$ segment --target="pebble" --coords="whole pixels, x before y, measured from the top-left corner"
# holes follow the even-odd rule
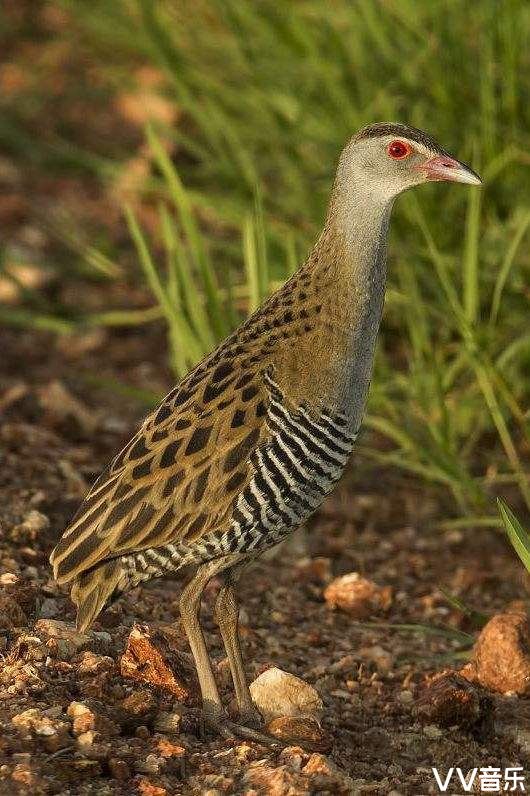
[[[299,580],[314,583],[327,583],[332,579],[331,566],[331,562],[330,558],[320,557],[311,558],[305,557],[296,562],[295,568],[295,573]]]
[[[131,774],[130,770],[128,766],[125,761],[115,758],[111,757],[108,761],[108,765],[111,776],[115,779],[120,781],[124,781],[130,778]]]
[[[53,598],[45,598],[42,602],[39,611],[39,618],[47,619],[51,619],[57,616],[60,610],[59,604],[57,600]]]
[[[380,587],[371,581],[362,577],[356,572],[351,572],[335,579],[324,589],[324,598],[327,604],[333,609],[338,609],[347,613],[357,619],[365,619],[374,614],[389,608],[392,601],[392,587]]]
[[[135,717],[142,717],[151,712],[158,706],[158,701],[153,693],[146,689],[135,691],[125,698],[121,704],[121,708],[127,713]]]
[[[299,716],[320,717],[323,712],[323,703],[317,691],[311,686],[299,678],[276,667],[272,667],[257,677],[250,686],[250,690],[253,700],[266,722],[286,716]]]
[[[423,727],[423,732],[428,738],[433,739],[439,739],[443,734],[440,728],[435,725],[427,725]]]
[[[35,536],[39,533],[47,529],[50,525],[50,521],[48,517],[40,511],[33,509],[25,517],[22,523],[22,527],[33,535]]]
[[[308,761],[302,769],[302,773],[309,775],[322,775],[332,779],[345,788],[348,793],[355,793],[354,781],[329,758],[323,754],[313,753],[310,757]]]
[[[524,695],[530,694],[530,621],[522,603],[516,602],[504,611],[492,617],[482,630],[474,646],[470,664],[462,669],[462,674],[471,680],[476,680],[483,686],[491,691]]]
[[[474,685],[455,672],[448,671],[437,674],[428,682],[427,687],[420,692],[414,706],[414,713],[418,719],[428,725],[436,724],[443,727],[458,726],[467,729],[489,720],[492,714],[492,705],[491,700],[481,688]]]
[[[266,726],[267,732],[282,741],[290,741],[298,744],[308,749],[322,751],[329,751],[333,744],[332,739],[324,732],[315,718],[304,716],[285,716],[271,720]]]
[[[160,711],[155,717],[153,725],[155,731],[166,734],[179,734],[182,722],[182,716],[177,712],[168,712]]]
[[[65,622],[52,619],[39,619],[35,625],[35,630],[38,635],[43,637],[49,641],[52,640],[56,643],[58,654],[67,659],[72,657],[90,642],[90,636],[84,633],[80,633]]]
[[[148,631],[135,625],[129,636],[126,649],[120,660],[121,675],[151,685],[158,686],[171,693],[182,702],[188,697],[188,691],[184,683],[177,679],[165,661],[161,653],[154,645]]]

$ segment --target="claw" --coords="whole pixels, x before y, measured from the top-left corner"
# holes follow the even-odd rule
[[[249,740],[270,747],[280,747],[282,744],[274,737],[261,732],[256,729],[234,722],[224,716],[214,716],[210,714],[204,714],[201,723],[203,727],[209,729],[224,738],[229,739],[239,738],[245,740]]]

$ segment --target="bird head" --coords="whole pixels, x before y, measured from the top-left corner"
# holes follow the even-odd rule
[[[343,187],[363,184],[370,194],[377,194],[389,200],[411,187],[431,181],[446,181],[480,185],[482,180],[470,167],[453,157],[440,147],[435,140],[421,130],[401,124],[385,124],[381,123],[368,126],[359,131],[348,143],[342,153],[336,178]]]

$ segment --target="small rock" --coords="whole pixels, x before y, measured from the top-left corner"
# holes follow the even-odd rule
[[[112,642],[112,638],[111,634],[105,631],[93,631],[93,636],[104,645],[108,645]]]
[[[73,719],[72,731],[75,736],[78,736],[95,729],[96,717],[94,713],[84,704],[75,701],[70,703],[67,710],[67,715]]]
[[[155,731],[165,734],[173,734],[177,735],[181,732],[182,718],[181,713],[175,712],[168,712],[160,711],[155,718],[153,726]]]
[[[108,765],[111,776],[115,779],[120,781],[124,781],[130,778],[131,774],[130,770],[126,762],[117,758],[111,757],[108,761]]]
[[[106,671],[111,671],[115,665],[114,661],[111,657],[99,655],[90,651],[85,651],[80,655],[78,666],[78,673],[83,676],[97,674]]]
[[[67,722],[63,722],[45,714],[42,710],[35,708],[31,708],[23,712],[12,717],[11,721],[14,726],[27,737],[32,735],[41,738],[44,746],[48,752],[53,752],[68,743],[68,734],[69,726]]]
[[[162,760],[161,758],[154,754],[150,754],[143,760],[138,760],[135,764],[135,769],[137,772],[151,774],[158,774]]]
[[[426,723],[439,725],[443,727],[456,726],[468,729],[490,721],[492,714],[492,706],[491,699],[479,688],[470,683],[458,674],[453,672],[442,672],[431,679],[426,688],[421,692],[415,705],[414,712],[419,720]]]
[[[140,717],[144,717],[148,714],[153,712],[158,706],[158,702],[153,693],[147,690],[140,690],[132,693],[122,701],[121,708],[128,714],[136,718]]]
[[[184,756],[186,751],[184,747],[173,743],[167,739],[161,739],[158,741],[157,748],[161,757],[166,758],[180,758]]]
[[[365,661],[370,662],[375,664],[379,672],[386,674],[391,671],[394,662],[391,653],[384,649],[379,645],[373,645],[359,648],[357,652],[358,657]]]
[[[152,642],[149,632],[135,625],[130,633],[125,653],[122,655],[120,663],[122,675],[144,683],[157,686],[171,692],[180,702],[188,698],[188,691],[184,684],[177,679],[166,663],[162,655]]]
[[[33,539],[41,532],[50,527],[50,520],[46,515],[35,509],[33,509],[23,518],[22,527],[30,534]]]
[[[138,783],[138,793],[142,796],[167,796],[167,790],[162,787],[154,785],[146,779],[142,778]]]
[[[522,603],[515,603],[504,612],[492,617],[482,630],[475,644],[470,664],[461,673],[470,680],[476,679],[482,686],[496,692],[524,695],[530,694],[530,621]]]
[[[305,750],[299,746],[288,746],[283,748],[279,754],[279,759],[281,762],[286,764],[295,771],[300,771],[302,767],[304,757],[306,754]]]
[[[17,583],[20,578],[14,573],[9,572],[5,572],[0,575],[0,586],[11,586]]]
[[[337,608],[348,613],[356,619],[364,619],[378,612],[386,610],[390,607],[392,600],[392,587],[380,587],[371,581],[361,577],[359,573],[353,572],[337,578],[328,585],[324,592],[324,597],[329,606],[333,609]]]
[[[98,416],[92,412],[77,398],[70,392],[62,382],[57,380],[39,388],[37,392],[40,404],[45,411],[50,421],[55,424],[73,420],[79,429],[85,434],[89,435],[93,434],[98,424]]]
[[[423,728],[423,732],[428,738],[433,739],[437,739],[441,738],[443,734],[441,729],[435,725],[425,725]]]
[[[273,736],[282,741],[290,741],[311,750],[320,751],[329,751],[333,745],[333,741],[322,729],[315,718],[304,716],[285,716],[271,720],[267,725],[267,731]]]
[[[295,573],[300,580],[312,583],[327,583],[332,579],[331,564],[331,559],[323,557],[317,557],[313,558],[305,557],[296,562],[295,569]]]
[[[77,736],[77,744],[80,749],[87,748],[93,745],[95,738],[97,733],[93,730],[89,730],[82,733]]]
[[[340,786],[340,792],[344,792],[354,794],[358,792],[355,787],[353,780],[331,760],[323,754],[313,753],[301,772],[307,775],[324,777],[329,785],[321,790],[337,792]],[[333,783],[334,788],[328,787]]]
[[[59,603],[56,599],[52,598],[45,598],[42,602],[38,614],[39,618],[46,619],[52,619],[58,615],[60,611]]]
[[[290,716],[300,716],[321,717],[323,710],[323,703],[317,691],[298,677],[274,667],[263,672],[250,686],[250,691],[254,702],[265,720],[269,723],[272,719]]]
[[[90,642],[90,636],[84,633],[79,632],[70,626],[65,622],[52,619],[39,619],[35,625],[35,630],[38,635],[56,643],[57,650],[61,657],[68,659],[72,657]]]

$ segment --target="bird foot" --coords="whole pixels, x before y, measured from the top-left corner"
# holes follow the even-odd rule
[[[245,740],[253,741],[266,746],[280,746],[278,740],[272,736],[258,730],[256,727],[261,725],[261,716],[258,720],[253,713],[241,717],[243,723],[235,722],[231,720],[224,714],[214,715],[208,712],[202,714],[201,727],[201,735],[208,730],[217,734],[224,738],[229,739],[239,738]],[[253,725],[254,726],[247,726],[246,719]]]

